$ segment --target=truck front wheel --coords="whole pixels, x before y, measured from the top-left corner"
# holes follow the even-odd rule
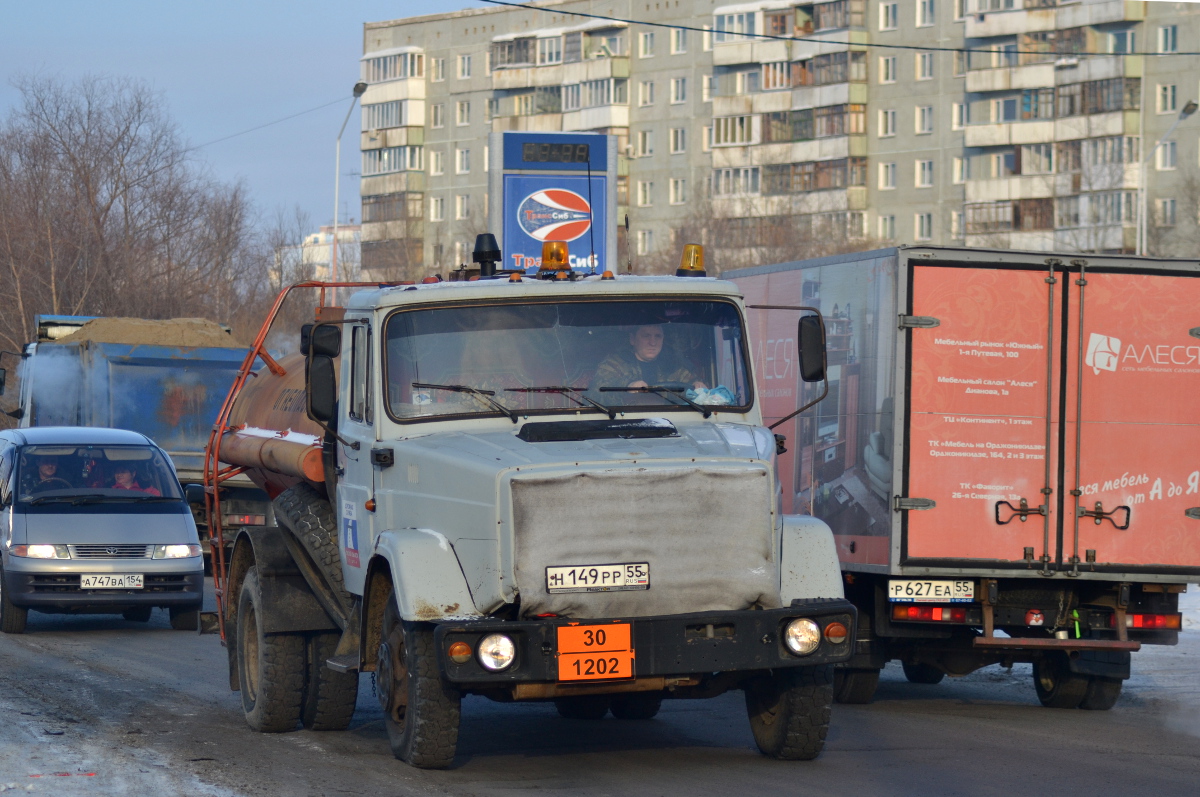
[[[803,667],[773,672],[756,678],[745,686],[745,699],[752,732],[758,747],[763,754],[780,760],[810,760],[816,758],[823,749],[828,729],[833,699],[833,667],[827,666]]]
[[[278,733],[294,730],[300,719],[305,683],[305,637],[295,634],[264,634],[259,619],[263,603],[256,566],[246,571],[239,596],[236,644],[240,675],[240,693],[246,721],[253,730],[265,733]]]
[[[427,627],[402,621],[394,594],[389,599],[382,618],[381,641],[377,654],[377,694],[385,716],[385,723],[393,755],[401,761],[420,768],[447,768],[452,764],[458,740],[461,694],[440,677],[436,660],[433,631]]]
[[[1089,685],[1089,677],[1071,672],[1066,655],[1061,653],[1051,653],[1034,662],[1033,677],[1037,695],[1043,706],[1051,708],[1078,708],[1085,698]]]

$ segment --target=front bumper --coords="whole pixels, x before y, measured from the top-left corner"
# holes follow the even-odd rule
[[[74,609],[86,607],[113,607],[115,612],[126,607],[150,605],[162,607],[202,603],[205,577],[202,570],[175,571],[143,569],[132,563],[119,569],[97,568],[86,572],[143,572],[143,589],[114,589],[84,590],[80,588],[80,572],[7,571],[3,575],[4,581],[3,588],[13,604],[33,609]]]
[[[857,611],[851,603],[841,599],[809,602],[782,609],[736,611],[680,615],[574,621],[564,618],[523,621],[486,620],[440,624],[434,632],[439,668],[446,680],[458,683],[502,685],[526,682],[552,682],[558,679],[557,627],[573,624],[584,625],[624,622],[631,623],[635,678],[757,671],[838,663],[851,657]],[[475,652],[482,637],[495,632],[507,634],[515,642],[516,656],[513,664],[503,672],[489,672],[474,658],[460,665],[450,661],[447,650],[452,643],[464,640]],[[824,629],[830,622],[842,622],[850,632],[844,642],[835,645],[823,637],[819,648],[808,656],[795,656],[783,646],[782,631],[788,622],[799,617],[811,617]]]

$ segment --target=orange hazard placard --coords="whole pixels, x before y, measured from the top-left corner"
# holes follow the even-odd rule
[[[634,677],[634,653],[631,642],[631,626],[628,622],[596,625],[560,626],[557,630],[558,664],[558,680],[563,681],[624,679]]]

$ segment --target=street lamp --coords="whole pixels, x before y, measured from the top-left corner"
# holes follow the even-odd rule
[[[338,266],[339,198],[341,139],[355,105],[368,88],[367,83],[360,81],[355,84],[352,91],[353,95],[351,105],[340,129],[336,140],[334,196],[335,206],[333,221],[333,230],[331,248],[331,281],[336,283],[339,279]],[[332,299],[336,303],[336,289],[335,287]]]
[[[1195,100],[1189,100],[1185,105],[1177,118],[1149,152],[1142,159],[1139,177],[1139,197],[1137,239],[1137,255],[1146,256],[1147,235],[1148,231],[1147,204],[1147,165],[1154,156],[1160,146],[1168,140],[1178,125],[1196,112],[1199,106]]]

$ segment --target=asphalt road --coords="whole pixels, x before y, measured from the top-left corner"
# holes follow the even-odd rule
[[[549,704],[500,705],[477,697],[465,700],[459,756],[452,771],[413,771],[391,757],[369,676],[363,676],[355,719],[349,732],[258,735],[243,723],[238,696],[228,690],[224,650],[215,637],[172,631],[161,611],[146,625],[116,618],[31,615],[29,634],[0,638],[0,790],[60,795],[135,794],[141,797],[176,795],[510,795],[526,792],[581,795],[935,795],[1115,794],[1194,795],[1200,792],[1200,596],[1194,586],[1186,598],[1190,631],[1177,648],[1148,648],[1134,657],[1134,674],[1116,708],[1109,712],[1048,710],[1037,704],[1028,667],[992,668],[935,686],[909,685],[896,665],[885,670],[876,701],[870,706],[836,706],[826,751],[816,763],[765,760],[754,748],[740,693],[711,700],[668,702],[656,720],[644,722],[562,720]]]

